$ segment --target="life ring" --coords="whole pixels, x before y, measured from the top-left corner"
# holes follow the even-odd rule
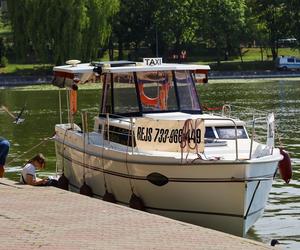
[[[159,106],[161,110],[165,110],[167,107],[168,91],[169,93],[170,84],[167,83],[160,86],[159,95],[159,96],[152,98],[147,96],[144,91],[144,87],[142,83],[139,83],[138,86],[140,97],[142,104],[145,105],[154,107],[158,107]]]
[[[160,109],[162,110],[166,110],[167,108],[168,92],[169,92],[170,84],[167,83],[160,86],[159,100],[160,98]]]
[[[158,103],[159,98],[158,97],[152,98],[147,96],[144,92],[144,85],[141,83],[139,83],[138,86],[140,97],[142,104],[144,105],[156,107]]]
[[[280,153],[283,157],[284,158],[280,161],[278,165],[280,174],[282,179],[288,184],[290,181],[292,177],[292,170],[291,161],[289,155],[286,151],[281,148],[280,149]]]

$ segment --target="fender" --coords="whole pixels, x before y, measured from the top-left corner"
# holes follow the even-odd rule
[[[292,169],[290,157],[288,153],[284,149],[280,148],[280,153],[283,157],[283,159],[279,162],[278,166],[279,168],[279,172],[282,179],[288,184],[290,181],[292,177]]]
[[[77,111],[77,90],[75,90],[71,89],[70,94],[70,110],[72,115],[74,115]]]

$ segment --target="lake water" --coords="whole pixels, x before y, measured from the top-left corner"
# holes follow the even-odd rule
[[[300,130],[300,80],[264,81],[260,80],[252,81],[216,81],[204,86],[199,86],[199,92],[202,103],[209,107],[219,107],[226,103],[233,104],[233,110],[242,110],[248,107],[266,112],[275,112],[277,130],[280,135],[277,144],[281,143],[290,154],[293,164],[293,179],[287,186],[279,177],[275,179],[264,215],[250,230],[247,235],[248,238],[260,241],[269,244],[272,239],[277,239],[281,243],[281,247],[285,249],[300,249]],[[12,113],[17,113],[25,107],[24,115],[25,121],[20,124],[14,124],[12,118],[5,112],[0,109],[0,134],[11,141],[11,150],[7,162],[9,167],[6,176],[15,180],[19,179],[19,169],[24,163],[38,152],[42,152],[47,158],[46,172],[39,173],[43,175],[55,175],[55,160],[54,143],[49,138],[53,135],[55,123],[59,123],[59,108],[58,89],[51,86],[36,86],[23,88],[0,89],[0,106],[5,105]],[[96,115],[99,104],[99,89],[92,88],[80,89],[78,101],[80,108],[89,112],[91,116]],[[244,119],[248,119],[250,112],[246,109],[241,113]],[[64,91],[61,99],[65,100]]]

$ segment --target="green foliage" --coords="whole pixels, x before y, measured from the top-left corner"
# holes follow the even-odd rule
[[[159,6],[155,14],[155,24],[163,42],[169,46],[173,51],[178,54],[181,50],[186,48],[186,44],[192,42],[195,37],[195,34],[193,22],[194,21],[192,13],[194,8],[194,0],[184,0],[180,1],[176,0],[159,0]]]
[[[299,29],[299,13],[300,7],[299,1],[289,0],[268,0],[264,1],[254,0],[248,0],[248,7],[251,8],[252,16],[256,18],[256,26],[257,34],[260,34],[258,37],[261,44],[266,45],[271,48],[273,59],[277,58],[278,52],[278,40],[283,38],[292,37],[296,34]],[[297,20],[293,18],[298,18]],[[299,35],[300,38],[300,32]]]
[[[124,45],[126,48],[133,47],[136,51],[142,46],[147,46],[151,47],[155,40],[155,32],[154,15],[157,8],[157,2],[149,0],[139,1],[141,0],[120,0],[120,10],[117,15],[113,19],[113,37],[112,35],[113,42],[118,42],[119,54],[119,59],[123,59],[123,49]]]
[[[119,4],[118,0],[50,0],[46,1],[42,0],[11,0],[7,2],[11,23],[13,29],[15,50],[19,59],[24,60],[53,62],[59,64],[68,59],[73,58],[79,58],[83,60],[91,60],[96,58],[98,49],[107,41],[111,31],[109,19],[118,10]]]
[[[2,56],[1,59],[0,63],[0,67],[6,67],[8,64],[8,59],[4,56]]]
[[[11,27],[13,35],[13,41],[4,39],[0,45],[0,56],[11,54],[11,45],[17,57],[16,62],[48,62],[58,64],[72,58],[88,61],[107,55],[106,50],[109,49],[109,59],[115,59],[114,51],[119,50],[118,59],[138,59],[142,56],[153,56],[157,54],[166,58],[171,53],[178,53],[182,50],[187,50],[189,60],[205,55],[208,61],[212,58],[219,62],[239,58],[243,61],[247,55],[243,49],[248,46],[257,46],[261,57],[255,60],[268,60],[271,54],[274,59],[278,53],[278,39],[294,37],[300,41],[300,0],[155,0],[46,0],[7,0],[10,25],[7,25],[7,16],[2,18],[5,22],[5,29]]]
[[[300,22],[299,24],[300,16],[300,1],[298,0],[286,0],[286,6],[284,11],[285,15],[285,21],[287,22],[288,26],[286,31],[288,31],[291,37],[294,37],[298,39],[298,44],[300,40]]]
[[[51,75],[52,73],[53,65],[44,64],[46,65],[40,64],[13,64],[11,63],[6,66],[7,67],[1,68],[0,72],[1,74],[14,75],[18,75],[22,76],[27,75]]]
[[[195,15],[198,21],[198,34],[213,47],[215,48],[218,54],[218,61],[221,61],[221,56],[223,53],[225,57],[230,54],[234,48],[239,48],[240,44],[241,38],[244,32],[245,22],[245,12],[246,6],[243,0],[238,1],[234,0],[217,0],[213,1],[207,0],[200,0],[202,1],[197,1],[197,5]]]

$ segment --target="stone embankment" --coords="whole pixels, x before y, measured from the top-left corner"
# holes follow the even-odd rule
[[[291,78],[300,77],[300,71],[273,71],[268,70],[264,71],[213,71],[209,72],[209,79],[213,80],[224,79],[248,79],[271,78]],[[20,86],[33,85],[48,84],[52,82],[53,78],[51,75],[45,76],[10,76],[0,75],[0,87],[11,87]]]
[[[269,78],[291,78],[300,77],[300,71],[276,71],[267,70],[263,71],[213,71],[209,72],[209,79],[250,79]]]
[[[10,87],[32,85],[37,85],[51,83],[53,78],[52,76],[6,76],[0,75],[0,86],[5,87]]]

